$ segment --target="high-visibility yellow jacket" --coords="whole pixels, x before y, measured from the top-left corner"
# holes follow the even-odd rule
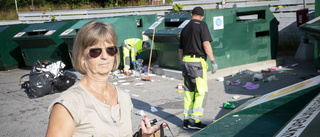
[[[124,40],[123,44],[124,42],[124,44],[127,48],[131,54],[131,61],[136,61],[136,58],[137,54],[143,51],[142,44],[143,44],[143,40],[142,40],[138,38],[130,38],[125,40]],[[130,55],[126,52],[124,52],[123,56],[125,57],[129,57]]]

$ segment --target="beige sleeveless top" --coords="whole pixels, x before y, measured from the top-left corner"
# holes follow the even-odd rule
[[[70,113],[74,120],[75,128],[74,137],[132,137],[132,130],[131,115],[133,110],[133,106],[131,100],[130,95],[122,90],[116,87],[118,95],[118,104],[115,106],[110,106],[103,103],[96,98],[84,88],[81,84],[77,82],[71,87],[67,90],[61,93],[60,97],[54,100],[48,108],[49,116],[54,104],[59,103],[63,105]],[[112,118],[110,115],[110,110],[111,108]]]

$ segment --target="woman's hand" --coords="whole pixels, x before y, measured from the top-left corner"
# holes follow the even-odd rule
[[[152,127],[149,120],[145,115],[144,119],[141,120],[140,124],[142,132],[140,133],[142,133],[142,137],[148,137],[158,130],[160,129],[160,125],[153,125]]]

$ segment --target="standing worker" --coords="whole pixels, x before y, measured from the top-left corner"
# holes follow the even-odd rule
[[[132,63],[132,64],[136,69],[136,56],[141,53],[141,52],[146,50],[150,48],[150,43],[142,40],[138,38],[131,38],[124,40],[122,44],[123,51],[123,55],[124,71],[127,72],[130,70],[130,62]],[[131,57],[131,61],[130,61],[130,57]]]
[[[208,125],[201,123],[199,118],[203,115],[206,98],[205,94],[208,92],[207,79],[207,75],[208,65],[206,61],[207,55],[211,61],[212,68],[212,74],[214,74],[218,67],[215,60],[210,42],[212,41],[212,39],[208,27],[206,23],[202,21],[204,17],[204,10],[200,7],[195,7],[192,11],[191,15],[192,17],[190,21],[181,32],[180,42],[179,49],[179,54],[182,70],[183,79],[185,87],[184,98],[184,120],[183,127],[186,129],[202,129]]]

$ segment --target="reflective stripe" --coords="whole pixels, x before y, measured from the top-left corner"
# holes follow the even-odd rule
[[[191,114],[193,113],[193,110],[188,109],[184,109],[184,113]]]
[[[134,47],[132,47],[135,51],[137,54],[138,50]]]
[[[133,60],[137,59],[136,58],[134,55],[132,58],[131,56],[132,60]]]
[[[194,108],[193,111],[195,113],[199,112],[202,113],[204,112],[204,108],[200,107],[202,108]]]

